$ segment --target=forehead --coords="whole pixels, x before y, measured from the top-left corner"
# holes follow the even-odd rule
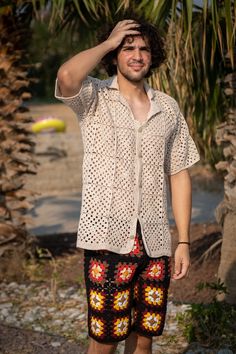
[[[127,36],[124,40],[124,41],[122,45],[122,47],[125,46],[130,45],[147,46],[149,46],[149,42],[148,38],[144,36],[139,35],[137,36]]]

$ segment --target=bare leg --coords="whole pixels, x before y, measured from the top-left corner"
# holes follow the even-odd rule
[[[91,338],[90,338],[89,342],[89,346],[87,354],[114,354],[115,351],[118,344],[119,343],[102,343],[98,342]]]
[[[131,332],[130,336],[126,339],[125,344],[125,349],[124,354],[152,354],[152,338],[139,335],[134,332]]]

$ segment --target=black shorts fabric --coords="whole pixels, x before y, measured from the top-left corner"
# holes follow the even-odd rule
[[[156,258],[151,258],[147,254],[143,245],[139,221],[138,221],[134,247],[130,253],[122,255],[108,251],[100,251],[84,250],[84,267],[86,288],[88,305],[88,324],[89,336],[99,342],[106,343],[121,341],[127,338],[131,331],[135,331],[141,335],[150,337],[161,335],[164,327],[168,292],[170,277],[170,257],[164,256]]]

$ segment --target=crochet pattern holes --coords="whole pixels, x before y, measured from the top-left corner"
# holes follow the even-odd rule
[[[132,248],[134,241],[132,237],[135,233],[138,217],[141,225],[144,244],[148,253],[152,258],[171,254],[170,234],[167,216],[166,175],[174,174],[190,166],[199,160],[199,154],[189,132],[187,124],[179,109],[177,102],[168,95],[145,86],[151,105],[150,112],[154,112],[143,124],[139,124],[135,121],[128,104],[119,92],[116,77],[103,81],[89,77],[84,82],[79,93],[72,97],[61,97],[59,89],[56,85],[56,97],[60,99],[74,110],[80,123],[84,148],[82,205],[79,223],[77,246],[90,249],[106,249],[119,253],[128,253]]]

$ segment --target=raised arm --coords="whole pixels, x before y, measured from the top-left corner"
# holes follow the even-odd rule
[[[65,97],[72,96],[76,94],[80,89],[83,81],[89,74],[97,65],[106,54],[111,51],[116,49],[121,43],[125,36],[139,34],[138,29],[137,31],[138,24],[132,20],[123,20],[125,21],[118,22],[109,36],[107,40],[98,45],[87,50],[83,51],[78,54],[74,56],[66,62],[59,68],[57,76],[59,86],[61,94]]]
[[[190,237],[189,233],[191,214],[192,204],[191,181],[188,169],[185,169],[177,173],[169,176],[169,181],[171,193],[171,199],[173,212],[178,232],[179,241],[184,243],[179,243],[175,252],[175,267],[173,277],[175,279],[180,279],[184,277],[187,273],[190,263],[189,246],[186,242],[190,242]]]

